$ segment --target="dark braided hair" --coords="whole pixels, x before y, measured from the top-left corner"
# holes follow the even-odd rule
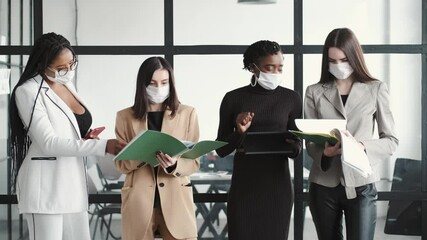
[[[16,179],[18,172],[27,153],[28,149],[31,144],[31,140],[28,135],[28,131],[31,124],[32,115],[28,126],[26,129],[19,115],[16,103],[15,94],[16,89],[30,79],[40,74],[45,79],[45,70],[56,58],[64,49],[68,49],[72,52],[75,61],[76,56],[74,50],[72,49],[69,41],[61,35],[52,32],[43,35],[38,39],[36,41],[27,62],[25,69],[20,78],[17,84],[12,91],[9,114],[11,127],[10,136],[10,142],[12,165],[11,167],[12,181],[11,185],[14,189],[16,183]],[[33,111],[43,82],[41,82],[33,107]]]
[[[244,67],[242,68],[251,71],[252,69],[252,64],[258,64],[261,59],[262,58],[270,55],[274,55],[281,51],[281,48],[279,44],[273,41],[263,40],[254,43],[249,46],[246,50],[244,54],[244,58],[243,61]]]

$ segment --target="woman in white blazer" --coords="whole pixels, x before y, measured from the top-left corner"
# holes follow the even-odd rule
[[[362,48],[351,29],[341,28],[332,31],[326,39],[323,50],[321,79],[318,83],[310,86],[306,89],[304,113],[306,119],[346,119],[348,135],[358,141],[361,148],[365,151],[373,171],[371,175],[365,178],[341,163],[341,155],[340,142],[333,146],[326,143],[324,147],[311,142],[307,142],[307,151],[314,161],[310,173],[310,193],[309,204],[318,235],[320,240],[343,239],[342,228],[342,216],[344,211],[346,224],[347,239],[354,240],[369,240],[374,238],[376,219],[376,203],[377,193],[374,183],[379,180],[378,172],[382,162],[392,155],[398,145],[398,140],[395,135],[393,118],[389,104],[389,94],[386,84],[373,78],[369,73],[365,64]],[[378,136],[373,137],[375,124],[377,124]]]
[[[18,200],[18,208],[20,213],[24,214],[28,224],[30,240],[38,239],[49,240],[68,239],[85,240],[90,238],[87,212],[88,208],[86,165],[85,156],[94,155],[103,156],[106,152],[116,154],[125,145],[114,139],[105,140],[97,139],[83,139],[88,134],[92,120],[90,113],[77,93],[71,81],[77,64],[76,56],[68,41],[63,36],[53,33],[48,33],[40,37],[35,43],[23,73],[13,91],[10,104],[12,156],[13,162],[13,180]]]

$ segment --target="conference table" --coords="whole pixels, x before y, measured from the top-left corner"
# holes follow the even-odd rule
[[[212,203],[196,203],[196,217],[200,216],[203,218],[203,222],[198,231],[199,239],[225,239],[228,231],[226,219],[222,219],[226,222],[222,224],[220,222],[220,215],[222,211],[226,217],[227,211],[227,206],[225,202],[214,202]],[[224,193],[228,193],[231,182],[231,173],[224,171],[220,171],[216,172],[197,172],[189,176],[193,186],[193,194],[202,193],[215,194]],[[308,191],[308,182],[309,170],[304,167],[303,172],[304,190]],[[289,164],[291,176],[293,179],[294,171],[293,164]]]
[[[198,239],[226,239],[227,232],[228,232],[226,219],[224,219],[224,224],[220,224],[220,215],[222,211],[226,217],[227,211],[227,207],[225,202],[215,202],[211,203],[196,203],[196,217],[201,216],[204,222],[200,226],[198,232]],[[216,194],[221,193],[227,193],[230,186],[232,175],[227,172],[220,171],[218,172],[197,172],[190,176],[193,187],[193,194],[202,193]]]

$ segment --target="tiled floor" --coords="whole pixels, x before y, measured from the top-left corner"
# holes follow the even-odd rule
[[[422,238],[419,236],[410,236],[394,235],[390,235],[384,234],[384,224],[385,222],[383,218],[379,218],[377,222],[375,240],[419,240]],[[308,217],[305,222],[304,235],[304,239],[312,240],[316,239],[316,235],[313,223]],[[7,231],[7,225],[5,221],[0,221],[0,239],[4,240],[8,239],[6,229]],[[101,231],[98,225],[94,240],[102,240],[106,238],[106,232],[105,228]],[[120,220],[113,220],[112,225],[112,231],[117,234],[120,234]],[[13,240],[19,240],[18,231],[18,225],[16,221],[13,226],[14,231]],[[293,240],[293,223],[291,225],[289,240]],[[217,228],[222,228],[225,223],[225,219],[220,219],[220,224]],[[211,234],[205,234],[202,239],[213,239]],[[94,225],[92,223],[91,228],[92,234]],[[199,226],[203,223],[201,220],[198,222]],[[29,239],[24,237],[22,240]],[[113,239],[110,236],[109,239]]]

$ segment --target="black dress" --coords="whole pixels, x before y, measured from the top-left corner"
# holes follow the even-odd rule
[[[289,169],[287,157],[278,155],[259,155],[251,156],[236,152],[234,159],[234,166],[232,180],[228,200],[227,214],[229,239],[233,240],[264,239],[272,240],[277,239],[287,239],[293,201],[293,189]],[[242,112],[251,112],[255,113],[249,132],[272,131],[285,131],[296,128],[294,119],[301,118],[302,108],[302,102],[299,94],[287,88],[279,87],[274,90],[266,90],[258,86],[247,86],[228,92],[223,99],[220,110],[220,121],[217,140],[229,141],[229,144],[217,150],[218,155],[223,156],[230,154],[241,145],[244,135],[240,135],[235,128],[235,121],[238,114]],[[300,148],[302,142],[298,141],[296,145]]]

